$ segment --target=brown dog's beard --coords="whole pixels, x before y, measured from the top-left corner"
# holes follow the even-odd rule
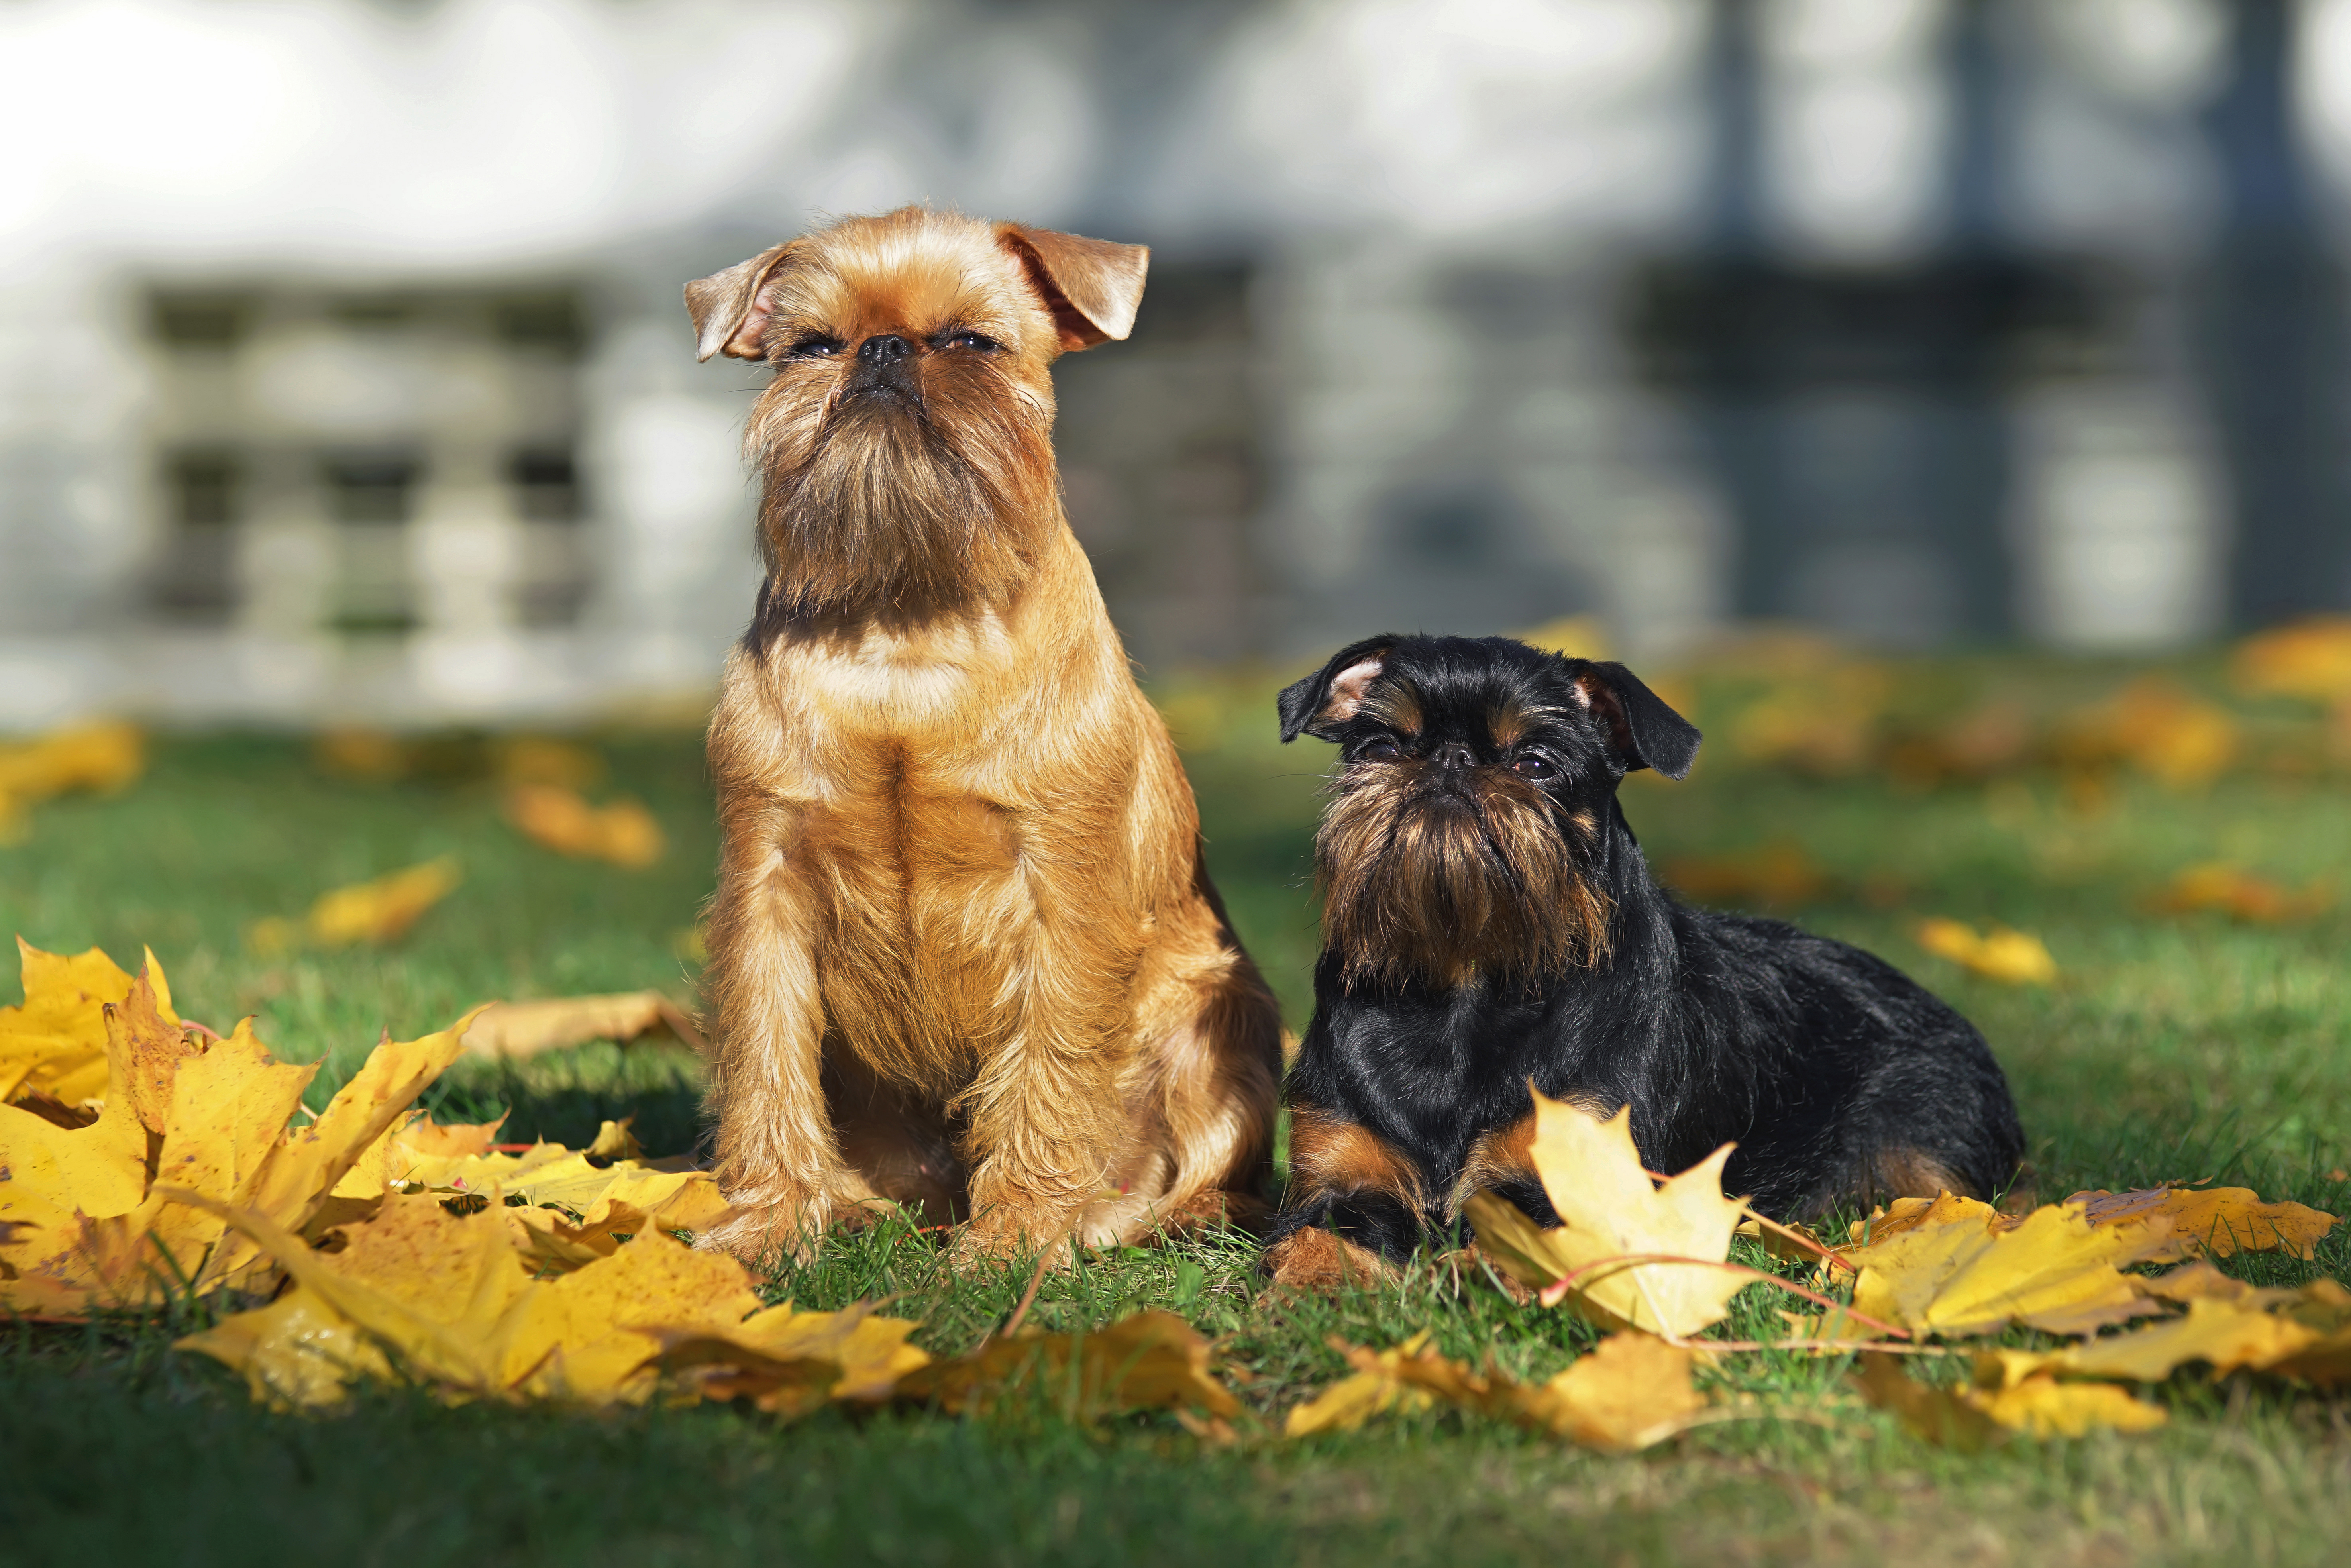
[[[999,600],[1018,580],[1050,514],[1054,491],[1050,409],[1034,409],[1009,389],[929,388],[920,406],[886,392],[828,404],[820,398],[778,397],[762,401],[747,436],[766,473],[760,516],[760,542],[777,606],[791,613],[921,614]]]
[[[1352,768],[1339,779],[1338,795],[1317,833],[1317,861],[1323,889],[1325,944],[1343,956],[1346,982],[1395,983],[1416,977],[1449,988],[1482,974],[1534,977],[1602,962],[1609,946],[1610,901],[1580,875],[1568,835],[1573,830],[1532,785],[1510,776],[1482,777],[1470,784],[1468,798],[1450,800],[1420,786],[1417,767]]]

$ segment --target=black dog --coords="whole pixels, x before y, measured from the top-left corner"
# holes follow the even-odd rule
[[[1331,1249],[1324,1229],[1392,1260],[1410,1255],[1426,1229],[1448,1228],[1471,1192],[1490,1187],[1546,1225],[1559,1220],[1525,1156],[1534,1130],[1528,1085],[1610,1113],[1629,1103],[1635,1140],[1649,1169],[1675,1173],[1736,1140],[1724,1182],[1777,1217],[1814,1214],[1839,1197],[1994,1194],[2016,1174],[2024,1142],[2006,1082],[1980,1034],[1954,1011],[1879,958],[1779,923],[1693,910],[1654,883],[1615,797],[1624,775],[1645,766],[1680,779],[1693,762],[1700,734],[1620,664],[1552,656],[1508,639],[1382,636],[1353,644],[1279,696],[1283,740],[1306,733],[1340,744],[1343,760],[1316,844],[1326,907],[1315,1012],[1291,1075],[1291,1197],[1276,1228],[1275,1273],[1327,1270],[1302,1254]]]

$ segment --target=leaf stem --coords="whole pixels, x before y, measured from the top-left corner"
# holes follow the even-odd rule
[[[1839,1312],[1895,1338],[1908,1341],[1912,1336],[1903,1329],[1858,1312],[1843,1303],[1765,1271],[1723,1260],[1660,1253],[1635,1253],[1596,1259],[1562,1276],[1538,1292],[1538,1301],[1546,1306],[1554,1306],[1575,1288],[1574,1281],[1594,1270],[1614,1264],[1625,1269],[1653,1263],[1670,1263],[1724,1269],[1796,1294],[1826,1309]]]

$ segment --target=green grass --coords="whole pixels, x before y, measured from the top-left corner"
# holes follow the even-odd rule
[[[708,1406],[589,1417],[372,1394],[329,1418],[269,1414],[213,1363],[170,1352],[171,1324],[0,1325],[0,1561],[785,1563],[2312,1563],[2335,1560],[2351,1471],[2351,1404],[2249,1380],[2181,1376],[2152,1396],[2173,1412],[2167,1430],[1953,1455],[1919,1445],[1846,1396],[1837,1363],[1751,1355],[1712,1375],[1725,1393],[1767,1395],[1773,1416],[1704,1427],[1640,1458],[1604,1458],[1444,1411],[1292,1445],[1260,1434],[1342,1366],[1327,1338],[1384,1345],[1427,1326],[1446,1351],[1547,1376],[1591,1340],[1567,1319],[1437,1278],[1325,1302],[1267,1299],[1243,1244],[1217,1239],[1095,1255],[1044,1285],[1032,1321],[1069,1328],[1163,1305],[1224,1340],[1250,1416],[1238,1448],[1215,1448],[1158,1416],[1076,1427],[1042,1404],[962,1420],[917,1412],[775,1425]],[[2351,1202],[2351,989],[2341,978],[2351,916],[2272,928],[2143,914],[2145,894],[2187,863],[2224,855],[2287,880],[2351,875],[2351,824],[2339,776],[2255,768],[2192,795],[2126,781],[2102,813],[2075,812],[2051,775],[1922,791],[1739,768],[1717,747],[1687,785],[1636,782],[1626,809],[1654,857],[1796,841],[1834,877],[1802,923],[1872,947],[1921,977],[1980,1022],[2013,1078],[2046,1196],[2207,1175],[2344,1213]],[[185,1014],[222,1026],[246,1011],[281,1055],[329,1060],[322,1087],[346,1074],[382,1030],[413,1037],[482,998],[692,985],[681,941],[707,890],[715,846],[698,747],[691,737],[607,737],[613,787],[645,799],[672,835],[670,857],[644,873],[558,860],[517,838],[479,777],[371,786],[322,777],[298,741],[250,737],[167,740],[136,789],[39,808],[27,842],[0,852],[0,924],[52,950],[155,948]],[[1270,681],[1237,678],[1170,692],[1233,917],[1301,1027],[1316,928],[1306,858],[1325,750],[1271,741]],[[444,1118],[512,1109],[511,1134],[584,1141],[602,1117],[629,1113],[655,1154],[691,1145],[698,1086],[691,1060],[672,1050],[593,1046],[512,1071],[463,1066],[433,1092]],[[887,1293],[937,1352],[966,1349],[1012,1307],[1026,1270],[949,1273],[930,1238],[885,1227],[769,1281],[768,1294],[819,1308]],[[252,920],[299,913],[320,890],[445,852],[461,858],[467,881],[397,948],[256,958],[242,941]],[[2064,970],[2054,989],[2012,989],[1970,978],[1917,948],[1909,931],[1927,913],[2008,922],[2043,936]],[[2040,694],[2104,690],[2112,668],[1947,662],[1904,673],[1947,703],[2003,680]],[[2259,1256],[2229,1266],[2259,1280],[2351,1279],[2351,1248],[2338,1233],[2313,1266]],[[1777,1305],[1759,1289],[1739,1299],[1731,1332],[1751,1334]]]

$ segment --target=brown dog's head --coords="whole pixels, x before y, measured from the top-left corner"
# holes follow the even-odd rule
[[[719,353],[767,362],[776,372],[750,420],[746,444],[765,473],[760,530],[774,594],[793,610],[855,614],[883,610],[912,613],[990,599],[1010,584],[1040,533],[1058,518],[1050,433],[1054,407],[1049,365],[1060,353],[1129,335],[1148,264],[1146,249],[908,207],[883,216],[848,218],[684,287],[702,360]]]
[[[1601,961],[1608,949],[1610,901],[1587,874],[1614,813],[1614,795],[1625,772],[1648,766],[1676,779],[1687,774],[1700,735],[1621,664],[1560,657],[1504,638],[1382,636],[1353,644],[1279,695],[1283,741],[1306,733],[1341,745],[1342,765],[1316,842],[1327,947],[1343,956],[1347,980],[1457,987],[1481,974],[1530,978]]]

